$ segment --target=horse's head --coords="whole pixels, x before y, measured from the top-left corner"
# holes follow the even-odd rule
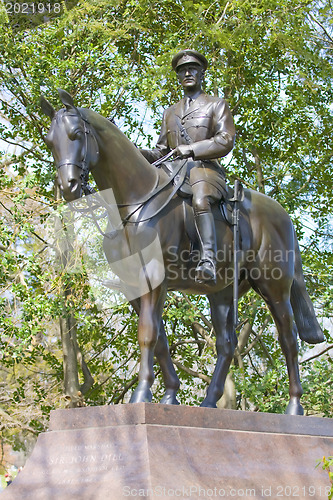
[[[89,122],[75,106],[72,97],[65,90],[59,90],[59,95],[62,102],[66,108],[56,112],[50,103],[43,96],[41,99],[41,105],[43,112],[52,119],[51,127],[45,139],[45,141],[52,151],[53,156],[56,164],[59,186],[66,201],[72,201],[82,196],[86,189],[88,176],[90,171],[97,163],[99,154],[97,142]]]

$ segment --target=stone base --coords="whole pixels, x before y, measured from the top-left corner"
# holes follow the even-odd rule
[[[214,409],[139,403],[133,404],[63,410],[51,412],[50,431],[40,435],[33,452],[24,469],[7,489],[1,494],[1,500],[118,500],[126,498],[211,498],[274,498],[327,499],[329,488],[329,480],[326,472],[315,465],[324,455],[329,456],[333,454],[333,419],[293,416]]]

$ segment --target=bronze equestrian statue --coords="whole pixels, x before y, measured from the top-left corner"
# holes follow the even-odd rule
[[[76,107],[71,96],[63,90],[58,91],[65,108],[57,112],[45,98],[41,99],[42,109],[52,120],[51,127],[45,139],[53,154],[57,170],[58,181],[65,200],[73,201],[88,193],[87,181],[90,171],[100,192],[101,204],[108,205],[104,193],[111,189],[119,209],[121,227],[110,227],[104,236],[104,251],[110,263],[125,261],[132,254],[127,241],[139,241],[153,230],[158,236],[163,256],[164,269],[163,280],[130,302],[139,315],[138,334],[141,355],[138,385],[131,398],[131,402],[149,402],[152,398],[151,389],[154,379],[154,355],[160,364],[166,389],[162,404],[177,404],[176,394],[179,388],[179,381],[172,362],[162,319],[163,307],[168,290],[183,290],[190,293],[207,295],[210,303],[212,321],[216,337],[217,361],[210,385],[201,406],[214,407],[222,395],[225,381],[237,342],[233,321],[233,248],[233,230],[216,203],[204,215],[213,213],[216,230],[216,280],[198,279],[197,261],[193,257],[197,248],[202,249],[195,228],[193,210],[189,199],[179,196],[166,171],[149,163],[142,154],[115,125],[94,111]],[[313,344],[324,341],[323,333],[315,315],[312,303],[306,289],[302,269],[301,258],[295,231],[288,215],[278,203],[261,193],[245,188],[244,199],[240,203],[240,228],[239,291],[241,296],[252,287],[266,302],[274,319],[288,370],[290,399],[285,413],[297,415],[304,414],[300,401],[302,390],[299,376],[297,332],[302,340]],[[193,150],[194,164],[197,158],[207,159],[199,146],[207,142],[220,151],[215,155],[220,156],[233,144],[233,123],[227,118],[229,129],[216,140],[207,134],[198,136],[198,141],[191,144],[179,143],[173,126],[165,131],[169,136],[162,152],[175,145],[183,157]],[[201,94],[197,97],[207,111],[207,129],[212,130],[208,106],[227,109],[225,103],[212,100]],[[153,283],[155,268],[147,265],[142,267],[142,275]],[[210,172],[216,167],[196,164],[195,168]],[[173,119],[167,112],[163,121],[167,128]],[[213,243],[213,236],[208,236],[209,243]]]
[[[217,159],[226,156],[233,148],[235,136],[235,128],[233,118],[228,105],[224,99],[205,94],[201,89],[208,63],[204,55],[192,50],[182,50],[172,58],[172,69],[176,71],[178,80],[183,87],[184,98],[164,112],[160,135],[155,150],[141,150],[145,157],[152,163],[174,150],[176,156],[181,159],[186,159],[188,174],[193,195],[192,203],[201,252],[200,260],[197,266],[195,279],[199,282],[216,282],[216,238],[214,217],[212,211],[212,205],[220,201],[226,193],[225,173]]]

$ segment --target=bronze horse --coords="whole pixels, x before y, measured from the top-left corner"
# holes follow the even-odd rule
[[[176,194],[166,172],[148,163],[139,151],[117,127],[99,114],[88,109],[75,107],[72,97],[66,91],[58,90],[65,108],[57,112],[45,98],[41,99],[42,110],[53,120],[45,141],[52,151],[57,168],[60,187],[66,202],[82,197],[87,175],[91,172],[100,191],[112,189],[124,225],[123,230],[128,236],[143,228],[151,228],[156,231],[162,249],[165,273],[162,281],[131,302],[139,316],[138,339],[141,353],[138,385],[131,398],[131,402],[150,402],[152,397],[150,389],[154,379],[153,363],[155,355],[162,369],[166,392],[161,402],[165,404],[178,404],[176,394],[179,388],[179,381],[172,362],[162,319],[163,307],[168,290],[181,290],[196,294],[206,294],[209,300],[216,338],[217,360],[211,382],[201,406],[214,407],[223,394],[225,381],[237,342],[233,324],[233,275],[229,272],[233,267],[233,238],[232,229],[219,210],[215,208],[218,249],[223,258],[218,258],[217,283],[213,285],[198,283],[193,279],[196,263],[192,257],[195,247],[195,234],[191,228],[191,207],[189,201]],[[303,411],[300,401],[302,390],[299,377],[297,331],[301,339],[312,344],[324,341],[324,337],[305,286],[299,248],[292,222],[283,208],[275,201],[256,191],[244,189],[244,200],[240,203],[241,225],[241,239],[239,291],[241,296],[252,287],[267,303],[275,322],[288,370],[290,399],[285,413],[301,415]],[[104,248],[107,258],[120,261],[128,256],[122,244],[113,246],[113,238],[106,235]]]

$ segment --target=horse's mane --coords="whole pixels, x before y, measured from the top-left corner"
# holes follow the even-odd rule
[[[141,154],[137,148],[125,134],[113,123],[109,120],[98,113],[90,109],[86,108],[77,108],[82,117],[89,122],[89,123],[98,135],[108,138],[113,141],[116,140],[118,144],[121,143],[125,149],[132,148],[141,160],[144,158]]]
[[[106,144],[110,143],[117,144],[118,150],[120,149],[128,155],[132,154],[136,158],[137,166],[143,168],[150,170],[154,177],[156,176],[156,168],[152,166],[135,145],[116,125],[109,120],[93,110],[86,108],[77,108],[82,117],[89,122],[91,126],[99,136],[101,136]]]
[[[86,108],[78,108],[79,111],[83,118],[89,122],[97,132],[103,131],[107,128],[108,128],[113,131],[115,129],[120,131],[116,125],[109,120],[98,113],[90,109]]]

